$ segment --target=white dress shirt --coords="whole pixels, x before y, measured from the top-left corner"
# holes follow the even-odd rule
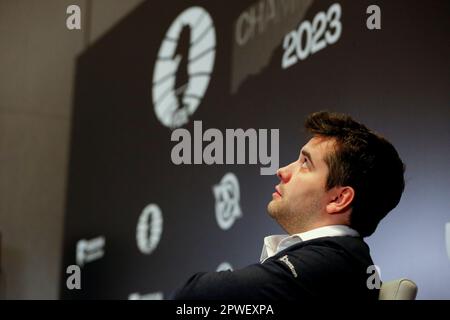
[[[345,236],[349,236],[358,237],[359,233],[355,230],[345,225],[330,225],[328,226],[321,227],[314,229],[301,233],[289,235],[274,235],[268,236],[264,238],[264,243],[260,259],[261,263],[265,261],[266,259],[275,255],[279,252],[297,243],[323,237]]]

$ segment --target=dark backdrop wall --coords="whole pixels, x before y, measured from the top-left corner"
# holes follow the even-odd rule
[[[212,271],[227,267],[238,268],[258,261],[264,236],[282,231],[266,213],[266,207],[278,179],[272,175],[260,175],[261,164],[195,165],[174,165],[170,154],[176,142],[171,141],[171,133],[178,128],[188,129],[194,141],[194,121],[202,121],[203,131],[215,127],[225,134],[225,129],[279,129],[279,166],[294,161],[307,138],[301,129],[305,117],[312,112],[325,109],[349,114],[385,136],[396,146],[407,167],[405,192],[400,204],[383,221],[374,235],[367,239],[384,281],[407,276],[419,285],[418,299],[450,298],[449,236],[445,229],[450,220],[449,188],[450,94],[449,63],[450,7],[449,1],[416,2],[406,1],[377,1],[381,14],[381,30],[371,30],[366,26],[368,1],[254,1],[216,1],[147,1],[81,55],[77,63],[69,178],[61,287],[61,298],[166,299],[175,287],[196,271]],[[80,265],[82,290],[68,290],[66,268],[73,264]]]

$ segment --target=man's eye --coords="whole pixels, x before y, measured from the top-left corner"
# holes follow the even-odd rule
[[[307,160],[305,157],[302,161],[301,159],[301,167],[304,168],[308,168],[307,161]]]

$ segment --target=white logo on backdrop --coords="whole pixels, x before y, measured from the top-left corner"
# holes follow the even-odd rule
[[[134,293],[130,294],[128,298],[130,300],[163,300],[163,292],[156,292],[152,293],[144,294]]]
[[[229,271],[233,271],[233,268],[231,264],[227,262],[223,262],[217,267],[216,272],[226,271],[231,270]]]
[[[103,236],[99,236],[90,240],[82,239],[77,242],[76,249],[76,262],[78,266],[82,267],[86,263],[93,262],[91,261],[97,260],[103,257],[104,253],[105,239]]]
[[[182,12],[170,26],[160,47],[153,75],[153,103],[155,112],[158,119],[163,125],[172,128],[180,127],[188,122],[189,118],[197,109],[205,93],[210,81],[210,75],[213,69],[215,57],[216,36],[213,22],[211,17],[206,10],[198,6],[189,8]]]
[[[136,237],[137,245],[140,251],[145,254],[150,254],[154,250],[155,250],[160,240],[163,229],[163,219],[161,210],[158,205],[154,204],[150,204],[145,207],[139,218],[137,225],[136,232]]]
[[[242,214],[239,202],[240,200],[240,194],[239,183],[237,177],[232,173],[228,173],[224,175],[221,181],[218,185],[213,186],[213,192],[216,200],[215,205],[216,220],[220,228],[224,230],[228,230],[232,226],[236,219],[242,216]]]

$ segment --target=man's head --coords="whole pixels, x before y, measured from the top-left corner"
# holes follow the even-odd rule
[[[358,231],[362,237],[371,235],[375,230],[380,220],[399,203],[404,187],[404,165],[394,147],[385,139],[346,115],[324,112],[319,112],[308,116],[304,127],[314,136],[302,149],[298,160],[278,170],[277,174],[281,180],[268,207],[269,214],[290,234],[302,232],[321,226],[337,224],[346,224]]]

